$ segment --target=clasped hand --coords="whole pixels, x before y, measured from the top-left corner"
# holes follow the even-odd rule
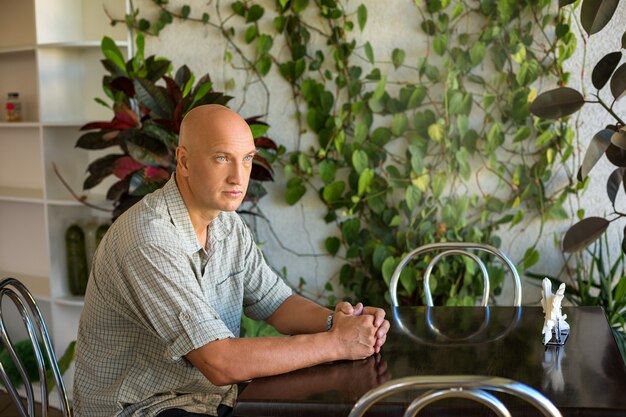
[[[385,319],[385,311],[380,308],[365,306],[361,303],[354,305],[346,301],[336,304],[335,311],[331,332],[336,332],[345,346],[349,350],[348,355],[351,359],[359,359],[368,357],[375,353],[379,353],[381,348],[385,342],[387,333],[390,327],[389,321]]]

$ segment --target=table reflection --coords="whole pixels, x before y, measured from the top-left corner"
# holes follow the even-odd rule
[[[522,307],[514,307],[508,310],[510,317],[508,321],[499,316],[496,322],[491,321],[491,307],[487,307],[468,310],[464,308],[453,309],[449,311],[434,307],[427,307],[423,310],[416,310],[399,307],[391,308],[391,318],[394,325],[407,336],[419,343],[431,345],[450,345],[492,342],[504,337],[517,326],[522,314]]]

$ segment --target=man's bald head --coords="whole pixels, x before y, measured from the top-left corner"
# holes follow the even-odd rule
[[[216,104],[209,104],[196,107],[187,113],[181,124],[179,139],[179,146],[185,147],[188,151],[192,151],[200,145],[204,144],[207,145],[219,139],[234,135],[240,137],[251,136],[251,132],[248,124],[239,114],[224,106]]]
[[[243,118],[233,111],[223,106],[211,104],[197,107],[188,112],[181,124],[179,144],[176,150],[177,165],[176,170],[176,182],[194,223],[199,225],[200,229],[218,215],[222,211],[235,211],[243,200],[249,181],[256,149],[251,129]]]

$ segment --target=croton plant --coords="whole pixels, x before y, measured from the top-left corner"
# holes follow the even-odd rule
[[[103,78],[103,89],[108,98],[113,101],[112,107],[99,98],[97,101],[113,110],[112,121],[89,122],[80,129],[87,132],[79,137],[76,146],[88,150],[116,148],[116,152],[96,159],[87,167],[88,175],[82,186],[86,190],[93,188],[110,175],[114,175],[118,180],[108,190],[106,198],[114,202],[113,218],[116,218],[145,195],[163,186],[176,168],[175,154],[181,122],[186,113],[197,106],[208,104],[226,105],[233,98],[215,90],[208,73],[197,80],[194,75],[185,64],[172,75],[170,60],[153,56],[144,58],[144,41],[142,35],[137,35],[137,53],[126,62],[121,52],[113,40],[107,37],[103,38],[101,46],[105,58],[101,61],[108,73]],[[277,156],[277,144],[265,135],[269,126],[257,117],[245,119],[250,126],[260,155],[255,156],[246,200],[255,202],[267,193],[261,182],[273,180],[273,170],[271,164]]]

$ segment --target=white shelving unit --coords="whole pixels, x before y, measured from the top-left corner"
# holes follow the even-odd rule
[[[37,298],[51,332],[56,350],[60,356],[69,343],[76,338],[78,322],[83,303],[82,298],[70,295],[66,275],[65,232],[72,223],[84,223],[92,219],[103,222],[110,218],[109,214],[89,208],[73,199],[52,170],[54,163],[72,189],[81,194],[87,165],[100,154],[75,148],[80,126],[89,121],[111,119],[112,113],[94,101],[94,97],[102,97],[101,80],[105,72],[101,64],[100,40],[105,35],[115,39],[121,49],[127,51],[129,36],[124,25],[111,26],[105,9],[115,16],[124,16],[128,6],[125,0],[0,0],[0,102],[2,109],[8,92],[19,92],[22,105],[23,122],[7,122],[0,114],[0,278],[12,276],[23,281]],[[88,201],[110,206],[104,199],[108,183],[87,194]],[[73,371],[66,373],[66,382],[71,394]]]

